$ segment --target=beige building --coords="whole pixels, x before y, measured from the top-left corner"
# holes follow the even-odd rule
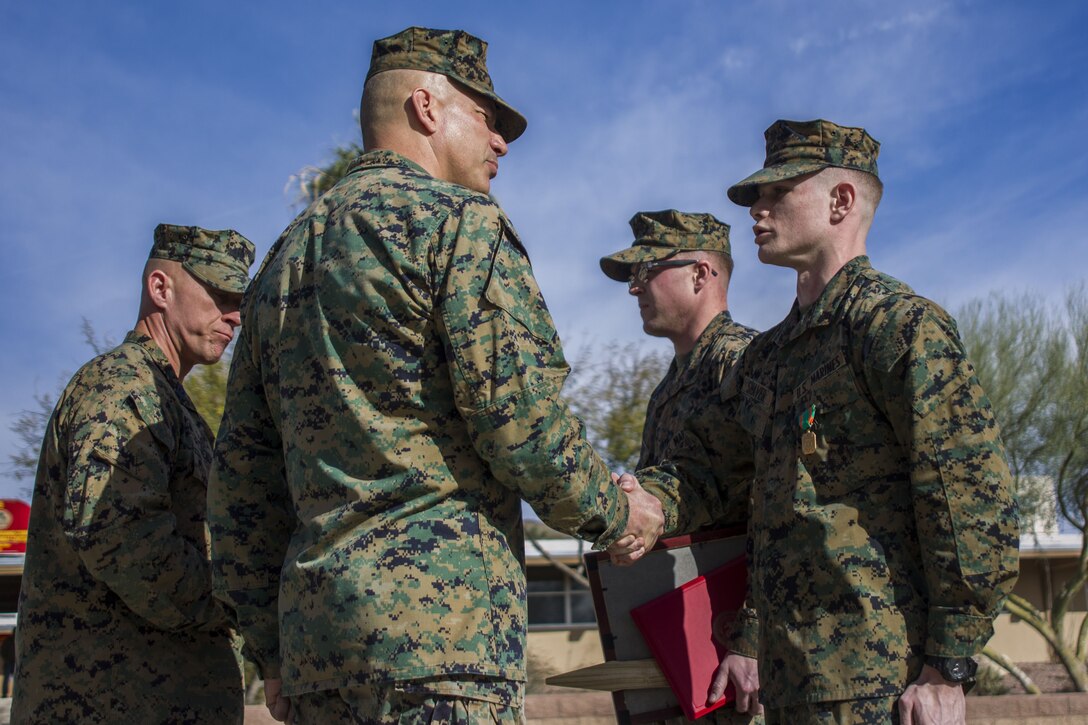
[[[539,539],[540,552],[530,541],[526,546],[529,620],[528,650],[531,691],[541,691],[543,677],[599,663],[604,659],[595,622],[590,592],[553,562],[576,568],[589,547],[573,538]],[[1030,533],[1021,539],[1021,572],[1014,592],[1044,611],[1048,611],[1055,595],[1077,567],[1082,542],[1080,534]],[[990,647],[1018,663],[1053,662],[1045,642],[1032,628],[1018,618],[1003,612],[999,617]],[[1067,636],[1075,640],[1080,624],[1088,610],[1088,592],[1087,588],[1071,605]],[[631,574],[638,575],[636,566]]]
[[[1037,609],[1048,613],[1056,595],[1076,570],[1083,542],[1080,533],[1070,534],[1026,535],[1021,539],[1020,556],[1020,575],[1013,593],[1029,601]],[[988,646],[1018,663],[1047,662],[1054,661],[1044,640],[1025,622],[1004,612],[995,624],[995,635]],[[1088,610],[1088,587],[1071,601],[1065,635],[1068,641],[1075,642],[1080,625]]]

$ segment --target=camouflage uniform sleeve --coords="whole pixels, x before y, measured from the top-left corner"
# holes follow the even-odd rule
[[[432,262],[436,277],[436,320],[446,347],[456,404],[468,427],[475,448],[498,481],[524,498],[550,527],[594,542],[597,548],[607,547],[621,535],[627,520],[627,498],[611,482],[609,470],[587,442],[584,427],[559,394],[569,369],[562,355],[560,343],[524,249],[497,206],[469,200],[458,214],[449,215],[438,229]]]
[[[64,525],[65,533],[87,570],[124,601],[129,608],[159,629],[177,631],[194,628],[211,629],[224,627],[229,623],[225,611],[211,596],[208,567],[204,553],[178,533],[170,492],[172,464],[177,454],[177,433],[163,415],[162,404],[153,390],[135,388],[118,402],[104,402],[94,395],[76,408],[69,430]]]
[[[759,623],[758,614],[753,604],[754,600],[754,577],[749,574],[746,581],[746,596],[745,601],[734,622],[728,638],[725,643],[730,651],[746,656],[754,658],[758,656],[759,632]],[[750,535],[746,540],[746,556],[749,563],[754,561],[754,542]]]
[[[925,573],[929,606],[926,653],[939,656],[969,656],[979,652],[993,633],[993,622],[1011,591],[1018,575],[1018,517],[1009,472],[997,422],[962,345],[954,323],[940,307],[919,298],[894,298],[876,310],[863,345],[863,368],[874,401],[885,414],[910,458],[912,499]]]
[[[635,476],[646,489],[661,501],[665,518],[665,536],[687,534],[710,524],[718,526],[746,525],[754,470],[753,441],[739,417],[746,411],[740,399],[738,365],[727,374],[717,397],[713,396],[684,420],[684,428],[676,433],[667,446],[667,459],[655,466],[637,471]]]
[[[757,658],[758,652],[759,620],[755,609],[749,606],[750,597],[744,607],[739,611],[725,642],[726,646],[731,652],[753,658]]]
[[[208,518],[211,538],[213,594],[235,612],[238,629],[244,638],[246,654],[259,666],[263,679],[280,678],[278,607],[279,578],[292,532],[292,513],[279,434],[264,397],[260,374],[246,327],[244,325],[235,349],[227,387],[227,403],[216,443],[214,464],[208,487]]]

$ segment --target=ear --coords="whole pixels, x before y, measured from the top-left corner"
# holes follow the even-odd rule
[[[697,262],[692,266],[694,270],[693,289],[697,292],[704,288],[710,281],[714,275],[710,262],[704,259]]]
[[[411,111],[417,121],[427,134],[434,134],[438,128],[438,119],[439,111],[437,98],[432,92],[425,88],[417,88],[412,91],[409,101]]]
[[[161,269],[157,269],[149,272],[146,283],[148,298],[154,306],[161,311],[166,309],[173,294],[173,281],[167,273]]]
[[[831,188],[830,213],[830,221],[833,223],[838,223],[844,220],[851,212],[857,203],[857,191],[853,184],[848,181],[842,181]]]

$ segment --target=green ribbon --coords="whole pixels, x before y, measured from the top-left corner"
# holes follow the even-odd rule
[[[808,431],[814,427],[816,419],[816,405],[812,404],[809,410],[801,412],[799,420],[800,427],[802,431]]]

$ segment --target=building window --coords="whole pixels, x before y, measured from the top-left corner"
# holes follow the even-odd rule
[[[536,627],[595,624],[595,615],[590,591],[558,569],[550,566],[534,566],[528,568],[527,575],[528,619],[530,627]]]

